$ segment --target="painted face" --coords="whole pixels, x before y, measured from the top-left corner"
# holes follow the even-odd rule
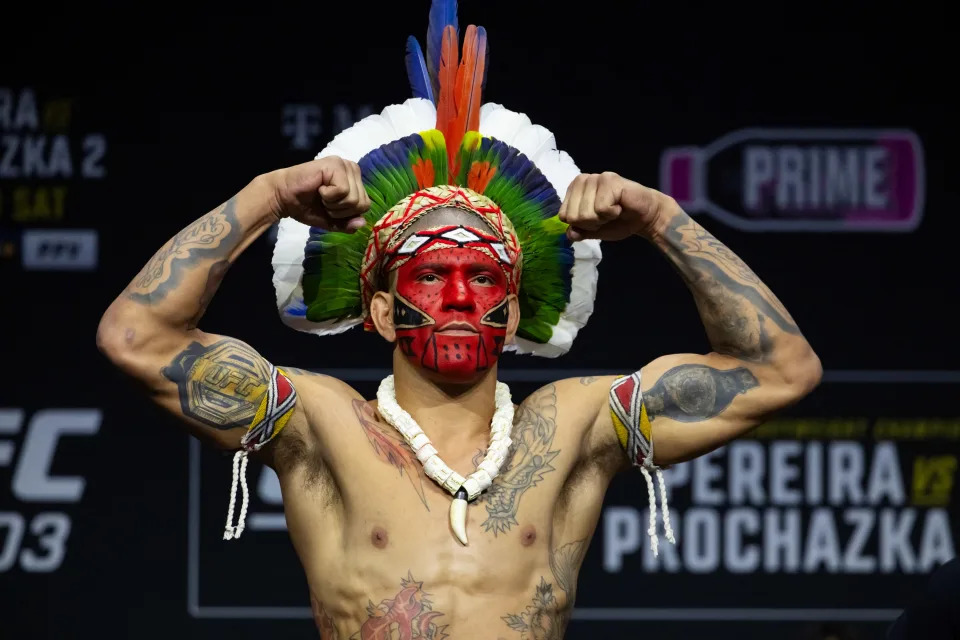
[[[506,277],[498,262],[478,250],[466,248],[450,248],[424,252],[409,260],[398,269],[394,300],[394,321],[399,349],[413,364],[431,370],[451,379],[467,381],[493,366],[502,351],[507,327],[508,307]]]

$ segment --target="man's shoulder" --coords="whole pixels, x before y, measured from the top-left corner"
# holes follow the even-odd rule
[[[336,425],[355,416],[354,402],[365,402],[362,396],[351,386],[338,378],[307,369],[278,365],[278,369],[289,379],[297,394],[297,411],[276,439],[269,464],[279,471],[295,469],[302,462],[310,460],[317,464],[321,461],[321,448],[316,447],[325,441],[325,435]]]
[[[547,384],[534,391],[523,401],[523,405],[532,408],[544,404],[553,404],[562,407],[569,405],[577,405],[594,400],[605,398],[609,393],[612,384],[618,376],[608,375],[601,376],[586,376],[561,379]]]
[[[322,428],[324,422],[330,418],[342,419],[341,412],[352,411],[355,401],[365,402],[364,397],[349,384],[335,377],[314,371],[293,367],[278,366],[286,374],[296,390],[298,399],[307,425],[313,429]]]
[[[316,371],[294,367],[286,366],[278,366],[278,368],[288,376],[295,385],[303,385],[313,388],[324,388],[334,392],[341,392],[347,395],[351,395],[358,394],[349,384],[335,377]]]
[[[531,393],[521,404],[518,413],[518,419],[522,419],[525,414],[533,414],[544,420],[557,422],[558,427],[566,431],[583,431],[592,425],[601,406],[605,405],[610,387],[616,376],[589,376],[585,377],[561,379],[543,386]]]

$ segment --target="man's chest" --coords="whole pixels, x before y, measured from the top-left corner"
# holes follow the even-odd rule
[[[524,521],[543,529],[550,522],[557,499],[578,463],[579,441],[575,431],[558,419],[554,396],[547,396],[534,406],[524,404],[517,408],[508,453],[491,485],[468,507],[468,528],[479,527],[482,532],[495,537],[515,529]],[[355,404],[355,422],[349,419],[338,450],[328,452],[333,472],[332,476],[344,498],[345,513],[373,509],[382,513],[398,512],[404,516],[446,521],[452,495],[428,474],[412,449],[398,432],[382,422],[366,403]],[[485,440],[475,438],[471,441],[453,442],[447,448],[437,443],[438,452],[444,463],[465,477],[477,470],[486,455]]]

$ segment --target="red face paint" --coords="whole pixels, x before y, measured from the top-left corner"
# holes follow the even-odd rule
[[[503,270],[497,261],[478,250],[466,248],[450,248],[423,252],[410,259],[397,270],[394,310],[394,320],[399,348],[412,363],[454,380],[467,381],[494,365],[502,351],[505,338],[508,313],[507,284]]]

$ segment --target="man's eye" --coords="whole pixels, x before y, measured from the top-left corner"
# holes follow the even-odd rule
[[[433,274],[425,274],[419,277],[418,281],[430,283],[438,281],[437,275]]]
[[[489,276],[482,275],[475,277],[475,282],[482,285],[493,284],[493,280]]]

